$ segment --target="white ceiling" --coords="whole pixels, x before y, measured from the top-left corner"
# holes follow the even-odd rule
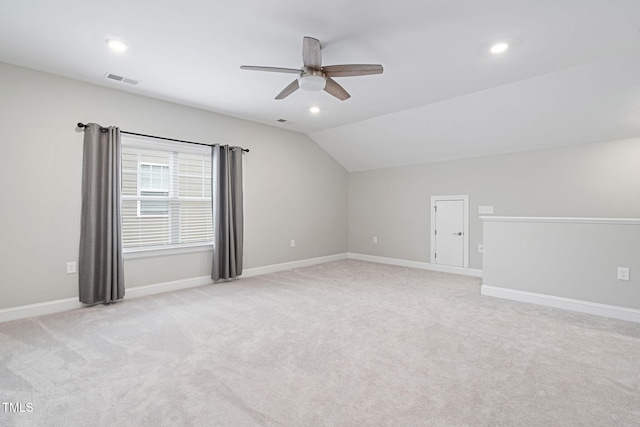
[[[326,0],[315,2],[271,0],[208,1],[204,0],[56,0],[0,0],[0,61],[306,133],[350,171],[640,136],[640,0]],[[239,70],[240,64],[300,68],[302,36],[318,37],[323,47],[323,65],[347,63],[382,63],[385,69],[382,75],[336,78],[353,96],[341,102],[324,92],[298,91],[280,102],[273,99],[295,76]],[[129,49],[120,55],[109,50],[104,41],[114,37],[128,42]],[[488,48],[496,41],[508,41],[512,47],[502,56],[489,55]],[[107,72],[141,81],[136,87],[104,79]],[[314,104],[322,108],[321,114],[311,115],[307,109]]]

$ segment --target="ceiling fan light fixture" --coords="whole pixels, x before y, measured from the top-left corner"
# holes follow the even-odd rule
[[[326,84],[326,79],[321,71],[311,70],[305,70],[304,74],[297,80],[301,89],[309,91],[320,91],[324,89]]]

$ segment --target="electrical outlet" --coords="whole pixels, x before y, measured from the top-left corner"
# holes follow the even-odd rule
[[[290,242],[290,247],[293,248],[294,248],[296,244],[295,240],[292,239]]]
[[[67,274],[73,274],[77,272],[76,262],[67,262]]]
[[[625,267],[618,267],[617,275],[617,279],[620,280],[629,281],[630,279],[630,272],[629,268]]]
[[[378,243],[378,238],[377,236],[373,236],[373,243],[376,244]]]

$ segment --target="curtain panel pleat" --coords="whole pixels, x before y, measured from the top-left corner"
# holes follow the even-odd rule
[[[212,277],[214,281],[233,278],[242,274],[243,264],[243,204],[242,171],[242,148],[216,145],[212,147],[212,191],[213,229],[214,239]]]
[[[108,303],[122,299],[125,293],[124,280],[124,268],[121,235],[121,141],[119,128],[115,127],[103,128],[92,122],[85,129],[83,152],[81,230],[78,271],[79,275],[79,300],[85,304]]]

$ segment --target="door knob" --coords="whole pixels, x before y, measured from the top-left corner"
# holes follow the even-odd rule
[[[451,234],[455,235],[460,236],[464,233],[460,232],[455,233],[457,232],[455,232]]]

